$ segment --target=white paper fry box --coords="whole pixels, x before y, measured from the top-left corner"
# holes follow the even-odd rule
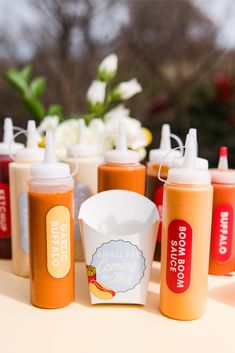
[[[92,304],[117,303],[140,304],[145,304],[147,294],[150,272],[154,253],[159,215],[154,203],[142,195],[133,192],[121,190],[111,190],[94,195],[82,204],[79,215],[79,220],[87,271]]]

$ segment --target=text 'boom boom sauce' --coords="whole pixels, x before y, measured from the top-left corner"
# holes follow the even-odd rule
[[[29,224],[30,246],[30,270],[31,298],[32,303],[36,306],[44,308],[58,308],[63,307],[71,303],[74,299],[74,260],[73,247],[74,225],[74,201],[73,197],[74,189],[74,183],[68,165],[64,163],[57,163],[55,158],[52,132],[48,131],[46,138],[46,147],[44,163],[31,165],[31,179],[29,183]]]

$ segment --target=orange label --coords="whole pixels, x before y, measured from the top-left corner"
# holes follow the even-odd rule
[[[61,278],[67,275],[70,269],[71,262],[70,255],[70,212],[66,207],[62,206],[56,206],[51,209],[47,214],[46,220],[47,234],[47,267],[50,275],[56,278]]]

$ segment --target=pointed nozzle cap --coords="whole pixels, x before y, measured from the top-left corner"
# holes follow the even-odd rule
[[[12,119],[8,117],[4,119],[4,127],[3,142],[6,143],[10,143],[13,139],[14,138],[13,127]]]
[[[39,148],[38,145],[38,134],[36,129],[36,125],[34,120],[29,120],[27,126],[27,139],[26,148],[21,149],[16,152],[15,159],[18,162],[39,162],[43,161],[44,157],[44,153],[45,149],[43,148]]]
[[[197,133],[197,129],[195,128],[190,128],[189,130],[189,134],[193,136],[194,136],[196,145],[197,156],[198,154],[198,148]]]
[[[182,167],[170,169],[168,173],[167,184],[172,184],[201,185],[205,185],[210,184],[211,180],[208,170],[198,169],[197,164],[196,144],[195,137],[191,134],[187,134],[186,140],[185,153],[183,159]]]
[[[26,144],[27,148],[37,148],[38,146],[37,139],[38,133],[37,135],[36,125],[34,120],[29,120],[27,126],[27,142]]]
[[[180,151],[176,150],[172,150],[172,152],[165,158],[166,154],[171,150],[171,136],[170,125],[168,124],[164,124],[162,125],[161,136],[160,145],[158,149],[151,149],[149,153],[149,161],[156,164],[160,165],[160,164],[164,158],[164,160],[163,165],[171,166],[172,161],[176,158],[180,158],[182,156]]]
[[[192,134],[188,134],[186,138],[185,149],[185,153],[183,159],[183,163],[182,167],[185,168],[192,168],[190,169],[196,168],[196,165],[197,151],[195,138]]]
[[[0,155],[14,155],[18,150],[23,148],[24,146],[23,144],[14,142],[13,124],[11,118],[8,117],[4,119],[4,123],[3,130],[4,128],[3,137],[3,142],[0,143]]]
[[[225,170],[229,169],[228,168],[228,150],[226,146],[222,146],[221,148],[220,146],[220,156],[218,165],[218,169]]]
[[[170,125],[168,124],[163,124],[162,127],[161,134],[160,149],[166,151],[172,150],[171,149],[171,136]]]
[[[32,178],[47,179],[55,179],[66,178],[71,177],[69,165],[65,163],[61,163],[57,162],[56,157],[54,141],[54,135],[52,130],[47,130],[46,133],[46,145],[44,159],[43,163],[38,164],[34,164],[32,165],[30,170],[30,174]]]
[[[235,184],[235,170],[233,169],[229,169],[228,164],[228,149],[226,146],[222,146],[221,148],[220,146],[220,156],[219,160],[218,167],[217,169],[210,169],[212,180],[213,183],[224,184]]]
[[[199,169],[204,170],[208,170],[209,165],[208,164],[208,160],[201,158],[197,157],[196,160],[196,168]],[[182,158],[177,158],[173,160],[171,167],[174,168],[179,168],[183,167],[184,159],[184,157],[180,157]],[[188,134],[194,138],[196,146],[196,152],[198,152],[197,134],[197,130],[193,128],[190,128]]]
[[[86,127],[84,119],[78,119],[78,143],[76,144],[68,145],[67,147],[67,151],[68,157],[73,158],[76,156],[79,158],[82,157],[86,157],[93,156],[97,155],[95,148],[92,146],[87,144],[86,141],[85,135],[86,131]]]
[[[128,150],[127,145],[126,131],[125,122],[121,121],[119,124],[117,141],[116,144],[116,149],[107,151],[105,154],[105,162],[112,163],[128,164],[129,163],[138,163],[139,161],[139,156],[137,152],[130,150]]]

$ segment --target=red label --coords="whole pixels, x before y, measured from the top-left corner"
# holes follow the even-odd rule
[[[229,261],[232,255],[233,251],[233,229],[234,215],[234,211],[233,207],[229,204],[222,204],[214,208],[213,215],[212,235],[211,244],[211,252],[212,256],[216,261],[221,262],[225,262]]]
[[[160,219],[158,230],[157,237],[157,241],[161,241],[162,235],[162,214],[163,196],[163,186],[161,186],[156,189],[155,194],[154,200],[158,210]]]
[[[0,182],[0,238],[6,238],[10,237],[11,231],[10,211],[10,204],[9,189],[9,185],[5,183]]]
[[[169,224],[168,233],[167,256],[167,260],[166,279],[167,285],[170,290],[176,293],[183,293],[189,288],[191,279],[191,268],[192,246],[192,229],[190,225],[185,221],[181,220],[174,220]]]

